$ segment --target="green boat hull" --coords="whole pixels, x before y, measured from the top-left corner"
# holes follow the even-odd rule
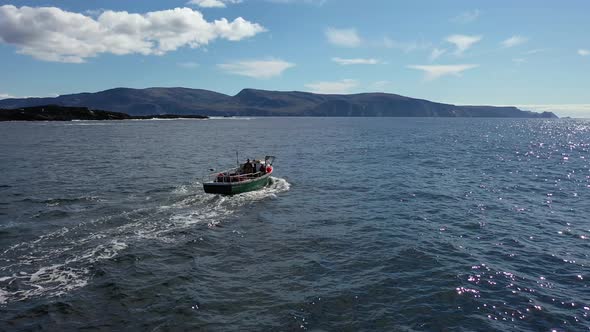
[[[203,185],[205,193],[228,195],[233,195],[257,190],[262,188],[268,185],[272,181],[269,173],[258,178],[247,181],[241,182],[218,182],[204,183]]]

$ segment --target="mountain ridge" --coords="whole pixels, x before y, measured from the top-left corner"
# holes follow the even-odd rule
[[[539,113],[521,110],[512,106],[494,106],[456,105],[436,102],[394,94],[379,92],[372,92],[353,94],[321,94],[299,91],[274,91],[246,88],[232,96],[208,90],[179,87],[153,87],[142,89],[120,87],[92,93],[88,92],[62,95],[55,97],[31,98],[15,98],[0,100],[0,108],[15,108],[45,105],[56,105],[74,107],[86,107],[124,113],[136,116],[158,114],[201,115],[214,116],[341,116],[392,117],[502,117],[525,118],[558,118],[555,114],[548,112]]]

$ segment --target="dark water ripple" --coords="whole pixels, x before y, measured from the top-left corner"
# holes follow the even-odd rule
[[[590,238],[590,122],[576,120],[425,119],[367,119],[266,118],[246,120],[82,122],[62,123],[0,123],[0,312],[0,330],[312,330],[448,330],[581,331],[590,329]],[[203,194],[199,178],[208,168],[232,165],[238,148],[244,158],[269,153],[277,155],[277,175],[271,188],[230,198]]]

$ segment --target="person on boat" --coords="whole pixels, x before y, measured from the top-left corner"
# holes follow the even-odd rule
[[[263,173],[262,174],[266,173],[266,169],[264,164],[261,163],[260,165],[259,172]]]
[[[256,173],[257,168],[256,167],[256,161],[257,160],[253,159],[251,164],[252,166],[251,172],[249,173]]]
[[[250,159],[247,159],[246,163],[243,166],[243,170],[245,174],[249,174],[253,172],[253,167],[251,163],[250,164]]]

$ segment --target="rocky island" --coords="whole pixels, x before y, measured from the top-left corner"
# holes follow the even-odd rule
[[[0,121],[61,121],[84,120],[121,120],[144,119],[173,119],[184,118],[205,119],[209,117],[198,115],[186,115],[164,114],[141,116],[132,116],[126,113],[105,111],[101,110],[93,110],[86,107],[74,107],[55,105],[44,105],[12,109],[0,109]]]
[[[103,109],[132,116],[148,116],[168,114],[182,115],[230,116],[331,116],[346,117],[350,116],[377,117],[491,117],[514,118],[558,118],[555,114],[548,112],[539,113],[521,110],[515,107],[479,106],[457,105],[441,103],[386,93],[334,94],[319,94],[296,91],[273,91],[250,89],[244,89],[234,96],[227,95],[207,90],[183,88],[148,88],[144,89],[116,88],[99,92],[72,94],[49,98],[28,98],[0,100],[0,108],[19,108],[43,105],[54,105],[74,107],[86,107],[90,109]]]

